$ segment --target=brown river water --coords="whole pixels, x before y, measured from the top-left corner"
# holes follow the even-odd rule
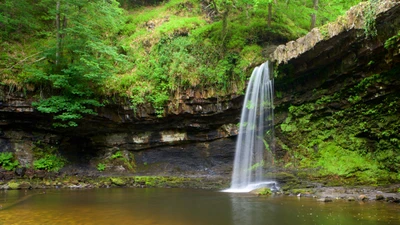
[[[400,225],[400,204],[381,202],[349,202],[342,200],[327,203],[319,202],[311,198],[302,198],[282,196],[272,197],[259,197],[254,195],[241,193],[227,193],[215,191],[186,189],[160,189],[154,188],[142,189],[112,188],[110,189],[69,190],[65,189],[16,191],[18,190],[0,191],[0,225],[19,224],[23,225],[48,224],[91,224],[95,225],[106,224],[162,225],[309,225],[313,224],[322,225],[384,225],[391,224]]]

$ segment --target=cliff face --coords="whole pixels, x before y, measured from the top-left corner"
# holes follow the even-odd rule
[[[400,38],[399,32],[400,22],[400,6],[398,1],[381,1],[376,9],[377,16],[373,27],[365,28],[366,18],[364,14],[368,14],[368,4],[364,3],[352,8],[345,16],[334,23],[313,30],[305,37],[278,47],[272,55],[278,65],[275,83],[276,99],[276,145],[277,161],[287,168],[313,168],[318,170],[318,175],[349,177],[358,183],[379,182],[397,182],[400,178],[396,171],[400,170],[399,122],[400,114],[399,110]]]
[[[24,94],[3,89],[0,95],[1,99],[0,112],[1,125],[0,152],[13,151],[23,166],[30,166],[35,157],[34,151],[51,148],[58,149],[62,156],[72,163],[74,167],[79,166],[84,168],[91,167],[95,168],[97,163],[106,161],[119,151],[134,167],[120,163],[108,163],[108,171],[154,173],[194,173],[217,174],[229,172],[233,158],[235,143],[234,137],[237,133],[236,124],[239,120],[242,101],[242,96],[226,96],[222,98],[208,97],[203,93],[189,90],[181,96],[178,107],[172,107],[174,111],[167,111],[166,117],[158,118],[153,108],[145,105],[133,111],[128,105],[110,105],[98,109],[98,115],[84,118],[78,127],[65,129],[52,127],[51,116],[39,113],[31,105],[31,99]]]
[[[400,26],[400,7],[398,1],[383,1],[376,11],[378,15],[375,24],[377,36],[366,37],[362,14],[367,6],[363,5],[354,8],[343,18],[322,28],[312,30],[307,36],[278,47],[271,57],[276,64],[277,76],[275,80],[276,166],[288,168],[309,167],[333,164],[329,160],[336,157],[333,152],[339,152],[356,157],[363,154],[369,156],[360,159],[378,163],[393,162],[393,167],[386,163],[378,170],[387,171],[398,171],[400,159],[396,159],[400,141],[399,132],[400,100],[399,65],[400,59],[398,31]],[[31,105],[31,94],[3,88],[0,92],[0,152],[13,151],[22,165],[32,167],[32,162],[40,156],[37,152],[59,154],[71,163],[65,168],[66,172],[78,173],[77,168],[96,171],[96,165],[103,163],[108,171],[143,174],[164,174],[229,175],[232,167],[236,136],[243,98],[237,95],[216,97],[209,93],[188,89],[180,97],[178,103],[166,109],[164,117],[158,118],[153,108],[144,105],[133,111],[128,105],[116,104],[97,109],[98,115],[85,117],[77,128],[53,129],[51,116],[38,113]],[[372,169],[356,165],[347,171],[348,175]],[[325,168],[325,175],[343,172]],[[390,38],[390,47],[384,47]],[[390,173],[388,179],[394,179]]]

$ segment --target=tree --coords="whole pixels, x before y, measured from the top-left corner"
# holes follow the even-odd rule
[[[56,26],[56,53],[55,66],[58,67],[60,58],[61,44],[61,37],[60,20],[60,4],[61,0],[57,0],[56,3],[56,16],[55,20]]]
[[[31,32],[38,27],[38,23],[37,18],[33,15],[34,7],[32,3],[28,0],[0,0],[0,37],[4,40],[16,39],[20,38],[22,34],[26,34]]]
[[[27,82],[41,83],[51,87],[47,93],[50,97],[45,96],[33,105],[41,112],[54,114],[55,126],[77,126],[77,121],[85,114],[96,114],[93,107],[103,106],[100,100],[95,97],[95,93],[102,86],[105,79],[116,73],[116,66],[125,62],[124,56],[119,54],[115,45],[117,35],[124,21],[124,16],[116,0],[71,0],[67,1],[59,0],[42,0],[42,5],[48,9],[48,15],[55,23],[53,44],[45,47],[42,55],[47,59],[26,67],[25,72],[28,76]]]
[[[216,11],[218,16],[221,17],[222,21],[221,39],[222,45],[222,51],[223,55],[225,54],[226,50],[226,40],[225,42],[228,32],[228,17],[234,3],[232,0],[211,0],[211,2]]]
[[[259,6],[260,5],[267,5],[268,9],[268,16],[267,21],[268,27],[271,27],[272,17],[272,9],[273,3],[277,4],[276,0],[272,1],[274,0],[254,0],[254,7],[256,10]]]
[[[311,23],[310,30],[311,30],[315,27],[316,23],[316,12],[318,9],[318,0],[313,0],[313,9],[315,10],[311,15]]]

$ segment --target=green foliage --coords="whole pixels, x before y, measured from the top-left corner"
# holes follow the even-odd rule
[[[293,132],[297,131],[297,127],[293,124],[288,124],[282,123],[280,127],[283,132],[288,132],[286,133]]]
[[[122,152],[120,151],[118,151],[114,153],[111,157],[113,159],[123,158]]]
[[[320,156],[318,160],[316,165],[322,168],[321,173],[323,175],[337,175],[347,177],[358,175],[359,179],[366,181],[376,181],[377,177],[383,172],[379,168],[379,164],[373,161],[369,155],[364,156],[355,151],[346,150],[340,146],[338,146],[333,143],[327,142],[329,143],[321,143],[319,151],[320,151]]]
[[[362,100],[361,96],[355,95],[356,96],[351,96],[347,99],[350,103],[354,104]]]
[[[106,165],[102,163],[98,163],[97,166],[97,170],[100,171],[104,171],[106,169]]]
[[[94,106],[98,107],[104,105],[93,99],[84,99],[80,97],[72,96],[71,97],[65,96],[51,96],[51,97],[32,104],[35,108],[36,106],[39,112],[57,114],[53,119],[60,121],[52,124],[56,127],[61,127],[76,126],[78,125],[76,121],[82,118],[82,114],[89,114],[94,115],[97,113],[92,109],[88,107]]]
[[[307,32],[309,25],[309,14],[314,12],[311,2],[297,1],[273,1],[273,10],[272,25],[267,28],[268,1],[233,1],[219,0],[205,8],[198,0],[175,0],[160,2],[151,6],[135,7],[132,2],[122,1],[129,11],[124,11],[115,0],[71,1],[60,1],[60,6],[57,12],[55,0],[41,0],[34,4],[27,0],[15,1],[5,0],[0,3],[0,35],[9,40],[24,38],[23,46],[16,42],[3,42],[0,51],[0,67],[4,67],[1,83],[21,88],[32,87],[37,91],[37,100],[34,106],[41,112],[54,115],[54,126],[62,127],[77,126],[84,115],[95,115],[98,107],[102,107],[108,97],[118,97],[129,98],[135,110],[139,105],[150,103],[153,107],[155,116],[163,116],[168,102],[176,101],[183,89],[207,90],[209,96],[218,96],[233,93],[243,93],[248,76],[254,67],[265,61],[263,54],[265,47],[299,37]],[[321,1],[317,19],[319,25],[332,20],[359,1],[355,0],[349,1],[336,0],[329,2]],[[60,27],[55,26],[58,12]]]
[[[125,166],[131,171],[135,171],[136,164],[135,163],[134,155],[131,153],[130,153],[126,155],[121,151],[116,151],[112,156],[111,154],[111,158],[114,162],[121,163]]]
[[[205,23],[201,16],[201,9],[196,1],[183,2],[175,0],[150,8],[141,8],[135,11],[135,16],[130,17],[126,25],[129,29],[124,29],[127,36],[123,41],[129,55],[132,55],[135,60],[134,72],[125,74],[115,79],[110,80],[109,90],[113,93],[117,93],[130,98],[134,108],[147,102],[151,103],[155,109],[155,113],[159,116],[163,115],[165,104],[173,99],[171,97],[183,89],[208,87],[206,88],[216,95],[225,94],[231,92],[242,92],[245,86],[246,78],[254,66],[266,60],[261,56],[262,49],[260,46],[260,42],[273,42],[277,39],[292,39],[306,33],[309,26],[309,16],[305,10],[312,6],[295,1],[287,5],[282,2],[277,2],[273,25],[270,29],[266,29],[267,23],[266,19],[267,11],[266,7],[259,7],[255,10],[250,10],[251,1],[247,2],[215,1],[216,5],[217,20],[211,23]],[[329,20],[334,20],[336,15],[341,14],[352,5],[360,1],[346,1],[331,5],[325,3],[321,3],[321,11],[330,17],[321,19],[321,24]],[[299,19],[302,15],[305,21],[303,28],[299,28]],[[229,14],[224,14],[229,10]],[[231,7],[234,3],[235,7]]]
[[[400,30],[397,35],[395,35],[387,40],[386,40],[384,45],[385,49],[393,49],[397,46],[398,46],[397,42],[398,44],[400,41]]]
[[[318,10],[313,9],[313,1],[277,1],[277,5],[274,5],[275,10],[277,11],[273,19],[279,21],[284,19],[293,23],[294,23],[304,31],[308,31],[310,27],[310,22],[311,20],[310,15],[315,13],[317,15],[316,20],[317,18],[316,25],[321,26],[327,22],[335,20],[339,15],[344,15],[347,10],[352,6],[358,4],[362,0],[350,0],[346,1],[340,0],[331,0],[327,1],[323,0],[320,0],[318,4]]]
[[[315,102],[317,105],[321,105],[335,101],[338,98],[335,96],[323,96]]]
[[[311,168],[318,169],[321,176],[345,178],[357,183],[372,184],[379,184],[399,181],[398,171],[400,167],[400,135],[398,131],[400,127],[398,106],[400,99],[397,92],[384,95],[375,95],[376,101],[361,101],[362,97],[368,94],[367,89],[383,86],[396,82],[398,67],[383,74],[373,74],[357,82],[354,82],[354,86],[334,93],[327,89],[315,90],[313,94],[315,100],[296,106],[292,106],[288,108],[289,113],[286,119],[280,126],[281,130],[276,130],[289,140],[286,145],[280,140],[276,143],[288,152],[282,165],[292,168]],[[343,98],[354,104],[343,108],[330,108],[328,102],[343,102]]]
[[[48,154],[50,155],[46,155],[42,158],[38,159],[33,162],[34,169],[39,170],[45,170],[51,172],[57,172],[62,168],[64,167],[65,163],[65,159],[56,155]]]
[[[281,130],[284,132],[293,132],[297,131],[297,128],[295,124],[293,123],[291,123],[291,119],[292,119],[289,115],[285,120],[280,126]]]
[[[0,2],[0,38],[3,40],[8,40],[10,39],[19,40],[25,35],[29,35],[34,32],[40,28],[40,22],[39,24],[40,17],[39,13],[35,12],[35,8],[32,3],[28,0],[20,0],[16,1],[12,0],[4,0]]]
[[[41,95],[39,100],[33,104],[40,112],[54,114],[55,126],[67,127],[72,126],[77,126],[77,121],[85,114],[96,114],[93,108],[102,106],[96,94],[100,92],[105,80],[116,72],[115,66],[124,64],[126,56],[120,55],[114,43],[118,32],[122,25],[123,19],[122,12],[115,0],[109,1],[102,1],[98,0],[89,2],[75,1],[61,1],[60,11],[65,21],[62,27],[56,27],[48,32],[55,32],[57,39],[49,39],[46,44],[39,48],[38,59],[31,64],[26,64],[22,72],[19,76],[26,84],[51,87],[51,96]],[[49,20],[55,18],[57,12],[53,10],[54,4],[50,2],[42,1],[43,5],[49,16]]]
[[[13,154],[10,152],[1,152],[0,155],[0,166],[4,169],[8,171],[9,171],[13,170],[19,166],[19,164],[18,160],[14,160]]]
[[[262,189],[257,191],[257,194],[260,195],[271,195],[272,193],[271,189],[267,188],[262,188]]]
[[[67,160],[59,154],[58,149],[54,146],[53,146],[39,141],[34,143],[33,153],[34,155],[35,160],[33,162],[33,168],[37,170],[45,170],[51,172],[58,172],[67,162]]]
[[[374,75],[364,78],[360,83],[355,86],[352,90],[359,92],[366,91],[366,89],[374,84],[375,84],[382,81],[381,76],[380,74],[374,74]]]
[[[297,117],[297,116],[309,114],[311,112],[315,109],[315,105],[312,103],[307,103],[309,104],[305,104],[298,106],[293,106],[293,105],[289,107],[289,113],[290,113]]]
[[[364,32],[367,37],[373,37],[377,35],[376,25],[375,23],[376,13],[376,9],[379,3],[379,0],[369,0],[368,5],[364,13],[365,14],[364,17],[365,24],[364,25]]]

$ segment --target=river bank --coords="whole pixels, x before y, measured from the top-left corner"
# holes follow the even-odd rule
[[[87,176],[50,173],[42,173],[40,178],[38,174],[33,177],[27,177],[25,173],[24,177],[15,176],[11,179],[5,180],[0,180],[0,190],[22,190],[45,189],[85,189],[108,188],[175,188],[196,189],[221,190],[228,188],[230,184],[230,176],[150,176],[103,174],[93,173]],[[362,202],[369,201],[384,201],[392,203],[400,203],[400,184],[392,184],[372,186],[362,185],[334,186],[328,186],[322,182],[303,181],[296,184],[283,180],[278,177],[276,178],[282,182],[277,182],[279,188],[278,192],[273,193],[272,195],[279,195],[296,196],[300,198],[314,198],[318,201],[325,202],[339,201],[343,200],[348,201],[358,201]]]

